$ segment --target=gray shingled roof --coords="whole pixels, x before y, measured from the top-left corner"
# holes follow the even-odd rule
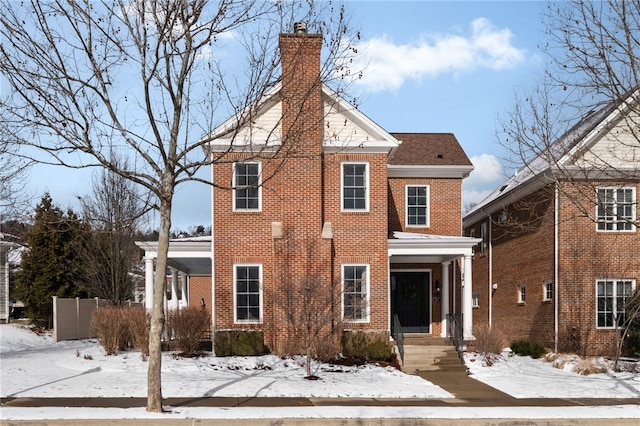
[[[472,164],[457,140],[455,136],[451,133],[392,133],[390,134],[402,142],[393,155],[387,162],[391,165],[417,165],[472,166]]]

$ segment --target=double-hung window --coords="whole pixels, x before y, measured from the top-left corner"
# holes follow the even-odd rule
[[[262,273],[260,265],[234,265],[234,294],[235,322],[256,323],[261,322],[262,316],[262,294],[261,275]]]
[[[429,226],[429,186],[425,185],[408,185],[406,188],[406,223],[408,227],[422,226],[424,227]]]
[[[598,328],[614,328],[616,320],[619,326],[625,322],[625,305],[632,295],[635,285],[634,280],[622,279],[597,280],[597,304],[596,311]]]
[[[355,265],[342,265],[343,283],[343,319],[346,321],[359,322],[364,322],[368,321],[368,265],[359,264]]]
[[[369,205],[368,180],[368,163],[342,163],[342,211],[368,211]]]
[[[233,199],[234,203],[233,208],[234,211],[259,211],[261,208],[260,163],[254,162],[241,162],[234,164],[233,179]]]
[[[553,298],[553,282],[551,281],[545,281],[543,285],[543,301],[551,301]]]
[[[631,231],[635,230],[634,222],[636,218],[636,195],[635,188],[628,187],[620,188],[597,188],[597,230],[602,231]]]

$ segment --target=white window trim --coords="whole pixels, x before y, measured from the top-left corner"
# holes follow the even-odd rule
[[[233,163],[232,172],[232,210],[235,212],[261,212],[262,210],[262,166],[261,162],[255,161],[248,161],[246,162],[239,162]],[[259,179],[258,188],[258,209],[237,208],[236,205],[236,174],[235,174],[237,163],[248,164],[258,164],[258,175]]]
[[[632,232],[636,232],[636,227],[635,222],[637,219],[637,200],[636,187],[632,186],[612,187],[608,186],[596,187],[596,194],[595,219],[596,232],[609,233],[617,233]],[[598,196],[599,196],[598,192],[601,190],[608,190],[606,189],[616,190],[614,191],[630,189],[632,192],[633,201],[632,208],[631,229],[627,230],[620,230],[614,229],[610,230],[604,229],[599,229],[598,227],[600,223],[598,213],[599,203]],[[617,219],[614,223],[618,223]]]
[[[526,285],[519,285],[518,287],[517,296],[517,300],[518,304],[522,305],[526,304]]]
[[[405,223],[407,228],[426,228],[430,227],[430,185],[424,184],[406,184],[405,187]],[[409,188],[413,187],[421,187],[426,189],[426,224],[412,225],[409,224],[409,206],[408,201],[409,193]]]
[[[370,174],[369,163],[360,161],[348,161],[344,162],[341,162],[340,169],[340,204],[341,212],[369,212],[370,204],[369,200],[370,198]],[[365,165],[365,209],[344,209],[344,165],[355,164]]]
[[[342,293],[341,301],[341,317],[344,322],[351,323],[370,323],[370,294],[371,290],[370,281],[370,265],[365,263],[346,263],[341,265],[341,295]],[[345,307],[344,303],[345,287],[345,280],[344,273],[345,267],[352,267],[362,266],[366,267],[365,272],[366,298],[365,303],[365,318],[355,320],[351,319],[347,319],[344,317]]]
[[[595,325],[596,329],[601,330],[614,330],[616,325],[610,326],[598,326],[598,289],[597,291],[598,282],[603,281],[612,281],[615,283],[619,281],[631,281],[631,294],[633,295],[636,289],[636,280],[627,278],[600,278],[595,281]],[[616,292],[616,287],[614,284],[614,293],[613,298],[615,299],[617,297]],[[618,308],[616,305],[616,312],[618,312]]]
[[[263,324],[263,269],[262,264],[252,263],[237,263],[233,265],[233,306],[234,324]],[[237,267],[258,267],[259,273],[259,299],[260,307],[259,316],[260,316],[259,320],[239,320],[237,316]]]
[[[472,295],[472,308],[479,308],[480,306],[480,297],[479,292],[473,292]]]
[[[481,225],[480,229],[481,233],[480,252],[482,254],[486,254],[488,251],[488,229],[487,222],[482,222]]]
[[[543,284],[543,301],[547,302],[553,300],[554,292],[555,294],[555,289],[552,281],[548,280],[550,281],[545,281]],[[551,298],[547,297],[547,288],[550,284],[551,288]]]

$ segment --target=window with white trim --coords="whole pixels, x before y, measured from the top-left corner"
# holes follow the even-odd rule
[[[635,280],[625,279],[607,279],[605,280],[598,280],[596,284],[597,288],[597,301],[596,306],[597,328],[614,328],[616,320],[619,326],[625,322],[625,305],[632,295],[635,288]]]
[[[248,265],[240,264],[234,266],[234,300],[235,322],[244,323],[260,323],[262,318],[262,284],[261,286],[262,269],[261,265]]]
[[[476,292],[472,293],[472,306],[473,308],[477,308],[480,306],[479,301],[479,292]]]
[[[634,187],[614,188],[616,187],[604,187],[597,189],[597,230],[602,231],[631,231],[635,230],[634,222],[636,219],[636,192]]]
[[[543,285],[543,301],[551,301],[553,298],[553,282],[549,281],[545,281]]]
[[[368,163],[342,163],[341,173],[342,183],[341,187],[342,191],[342,211],[368,211],[369,206],[368,179]]]
[[[481,233],[481,237],[482,241],[480,243],[480,250],[481,254],[483,254],[487,253],[488,249],[488,231],[487,222],[483,222],[480,229]]]
[[[424,227],[429,226],[429,185],[406,185],[406,223],[408,227],[415,227],[420,226]]]
[[[233,177],[233,211],[260,211],[261,207],[261,188],[260,181],[261,165],[257,162],[240,162],[234,164]]]
[[[343,318],[345,321],[360,322],[364,322],[368,321],[368,303],[369,299],[368,290],[368,284],[369,266],[364,264],[346,264],[342,266],[343,298]]]
[[[526,301],[526,288],[524,285],[520,285],[518,288],[518,303],[520,304],[524,304]]]

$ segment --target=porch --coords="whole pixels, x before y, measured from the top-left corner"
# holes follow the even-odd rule
[[[391,328],[393,333],[403,332],[437,334],[443,337],[450,337],[448,319],[451,314],[462,314],[462,331],[464,340],[473,340],[472,305],[472,265],[473,247],[480,242],[481,238],[430,235],[404,232],[395,232],[392,239],[388,239],[390,324],[394,324]],[[456,273],[458,264],[460,273]],[[394,317],[400,324],[395,324]]]

